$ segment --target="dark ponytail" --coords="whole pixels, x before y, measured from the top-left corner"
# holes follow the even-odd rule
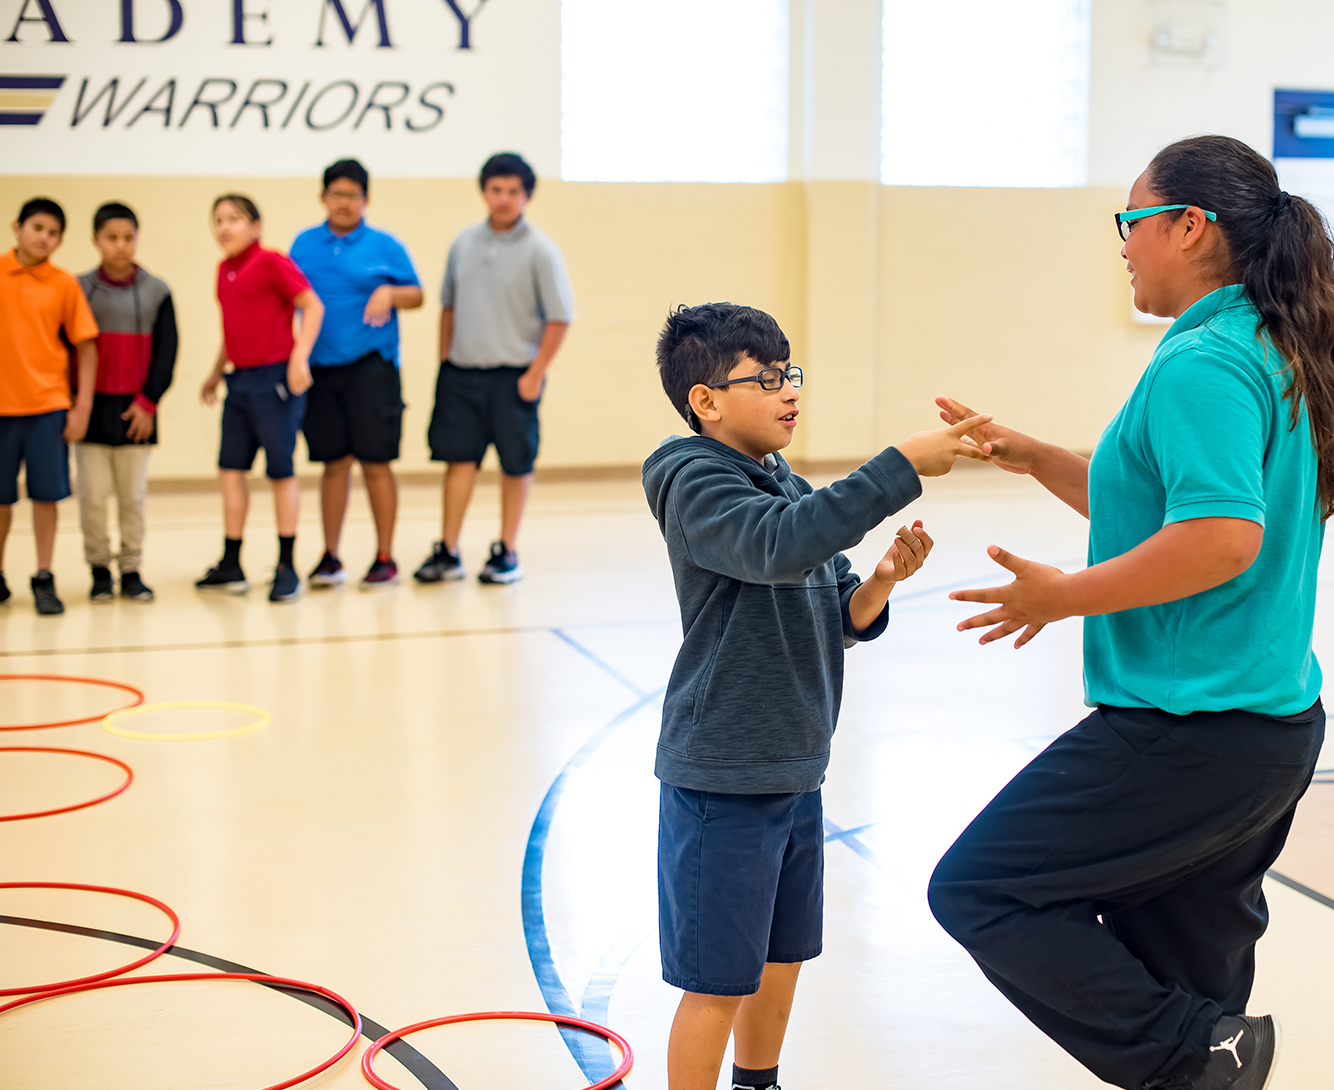
[[[1304,401],[1318,461],[1318,484],[1323,519],[1334,513],[1334,247],[1322,216],[1310,202],[1282,191],[1271,163],[1243,142],[1232,138],[1210,135],[1181,140],[1159,151],[1147,170],[1149,188],[1167,204],[1187,204],[1213,211],[1226,245],[1219,272],[1241,283],[1262,316],[1256,333],[1266,333],[1291,373],[1284,396],[1289,401],[1291,426],[1296,428]]]

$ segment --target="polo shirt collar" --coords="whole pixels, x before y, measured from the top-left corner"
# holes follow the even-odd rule
[[[49,260],[45,260],[35,266],[26,266],[18,260],[15,247],[0,257],[0,270],[10,274],[25,272],[33,276],[40,281],[45,281],[55,274]]]
[[[244,250],[239,254],[233,257],[225,257],[223,264],[230,271],[238,270],[260,251],[260,240],[255,240]]]
[[[103,266],[99,265],[96,271],[98,280],[110,286],[122,288],[132,286],[137,279],[141,270],[140,267],[134,264],[130,276],[122,280],[118,280],[114,279],[107,274]]]
[[[1220,312],[1238,307],[1252,305],[1242,284],[1230,284],[1214,290],[1198,300],[1179,316],[1167,332],[1164,341],[1185,332],[1203,325]]]
[[[500,242],[519,239],[525,236],[530,230],[529,223],[522,214],[513,227],[505,231],[496,231],[491,225],[489,216],[484,223],[492,239]]]
[[[338,242],[354,245],[364,237],[368,231],[368,226],[364,217],[357,226],[348,234],[341,234],[333,230],[327,219],[323,225],[326,232],[325,239],[326,243],[333,243]]]

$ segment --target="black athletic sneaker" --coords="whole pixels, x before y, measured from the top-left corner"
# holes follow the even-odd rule
[[[275,570],[269,597],[270,602],[288,602],[295,601],[301,595],[301,581],[293,565],[280,563]]]
[[[31,578],[30,585],[35,604],[36,612],[41,615],[55,615],[62,614],[65,608],[62,602],[56,594],[54,576],[50,571],[39,572]]]
[[[90,592],[90,601],[104,603],[114,601],[115,593],[114,584],[110,570],[103,566],[93,566],[91,570],[92,578],[92,584]]]
[[[120,597],[140,602],[151,602],[155,600],[155,595],[152,589],[143,582],[138,572],[121,572],[120,589]]]
[[[478,582],[485,584],[509,584],[519,581],[524,575],[523,568],[519,565],[516,552],[506,548],[503,542],[492,542],[489,558],[478,575]]]
[[[330,587],[344,583],[347,577],[346,572],[340,560],[326,550],[319,563],[310,573],[307,581],[311,587]]]
[[[0,603],[6,602],[10,598],[12,594],[4,578],[3,572],[0,572]]]
[[[196,589],[203,592],[225,593],[235,595],[245,594],[250,588],[242,567],[238,564],[227,565],[220,560],[217,565],[209,570],[204,577],[195,583]]]
[[[366,591],[375,591],[389,589],[396,585],[401,581],[396,563],[393,559],[381,560],[377,557],[361,581],[359,590]]]
[[[1210,1056],[1204,1074],[1195,1084],[1196,1090],[1265,1090],[1269,1087],[1276,1065],[1281,1042],[1281,1031],[1277,1021],[1270,1016],[1225,1016],[1216,1023],[1211,1035]]]
[[[459,555],[448,550],[441,540],[434,543],[432,553],[414,573],[414,579],[422,583],[436,583],[442,581],[455,581],[464,578],[465,572]]]

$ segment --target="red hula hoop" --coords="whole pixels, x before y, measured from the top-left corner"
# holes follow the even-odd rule
[[[352,1019],[353,1029],[350,1038],[333,1056],[302,1074],[262,1089],[265,1090],[284,1090],[310,1079],[334,1065],[354,1047],[361,1033],[362,1025],[360,1015],[348,1001],[337,994],[321,986],[292,979],[256,973],[190,973],[186,974],[156,975],[104,980],[92,983],[55,989],[22,998],[0,1006],[0,1014],[28,1004],[60,996],[120,986],[191,980],[242,980],[299,989],[320,995],[340,1006]]]
[[[123,966],[106,972],[54,983],[28,987],[0,989],[0,996],[21,995],[50,991],[93,982],[118,976],[147,964],[164,954],[178,939],[182,927],[177,913],[162,901],[141,893],[117,888],[91,885],[49,882],[0,882],[0,889],[24,888],[61,889],[102,893],[137,899],[153,906],[160,910],[172,921],[173,929],[170,936],[159,946],[144,957]]]
[[[368,1081],[380,1090],[401,1090],[376,1074],[373,1069],[373,1061],[376,1054],[393,1041],[414,1032],[453,1023],[490,1020],[527,1020],[549,1022],[573,1027],[593,1033],[616,1045],[622,1053],[622,1062],[611,1075],[589,1086],[586,1090],[607,1090],[627,1075],[633,1066],[633,1053],[628,1041],[616,1032],[595,1023],[574,1017],[550,1013],[511,1011],[496,1011],[462,1014],[420,1022],[392,1031],[373,1042],[362,1055],[361,1068]],[[7,1008],[0,1007],[0,1013]]]
[[[108,680],[78,676],[43,674],[0,674],[0,681],[23,680],[52,681],[60,681],[99,686],[116,689],[132,694],[135,698],[130,703],[111,710],[117,711],[143,704],[146,696],[140,689],[124,683]],[[63,721],[0,726],[0,732],[57,728],[96,722],[104,718],[110,712],[101,712],[95,715]]]
[[[134,776],[133,771],[127,764],[114,757],[89,751],[62,748],[5,746],[0,748],[0,752],[37,752],[70,754],[93,758],[118,766],[126,773],[126,780],[112,791],[91,800],[48,810],[4,815],[0,815],[0,821],[24,820],[69,812],[92,806],[109,800],[125,791],[133,781]]]

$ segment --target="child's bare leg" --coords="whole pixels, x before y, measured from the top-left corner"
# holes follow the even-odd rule
[[[754,1070],[762,1070],[777,1066],[791,1010],[796,983],[802,962],[790,963],[765,963],[759,991],[743,998],[733,1024],[735,1039],[734,1055],[736,1066]]]
[[[3,571],[4,551],[12,519],[12,505],[0,505],[0,571]]]
[[[243,536],[249,505],[249,490],[245,472],[223,469],[219,473],[222,488],[224,512],[224,531],[227,538],[238,539]]]
[[[448,463],[443,479],[442,527],[442,542],[452,552],[457,553],[459,537],[478,473],[478,467],[472,463]]]
[[[299,486],[296,476],[272,481],[276,520],[279,536],[292,536],[296,535],[299,512]]]
[[[734,1020],[743,1002],[743,997],[686,992],[683,996],[673,1023],[668,1045],[668,1090],[716,1090],[718,1076]]]
[[[53,561],[57,522],[57,505],[53,502],[44,502],[32,501],[32,512],[37,558],[37,567],[39,571],[49,571]]]

